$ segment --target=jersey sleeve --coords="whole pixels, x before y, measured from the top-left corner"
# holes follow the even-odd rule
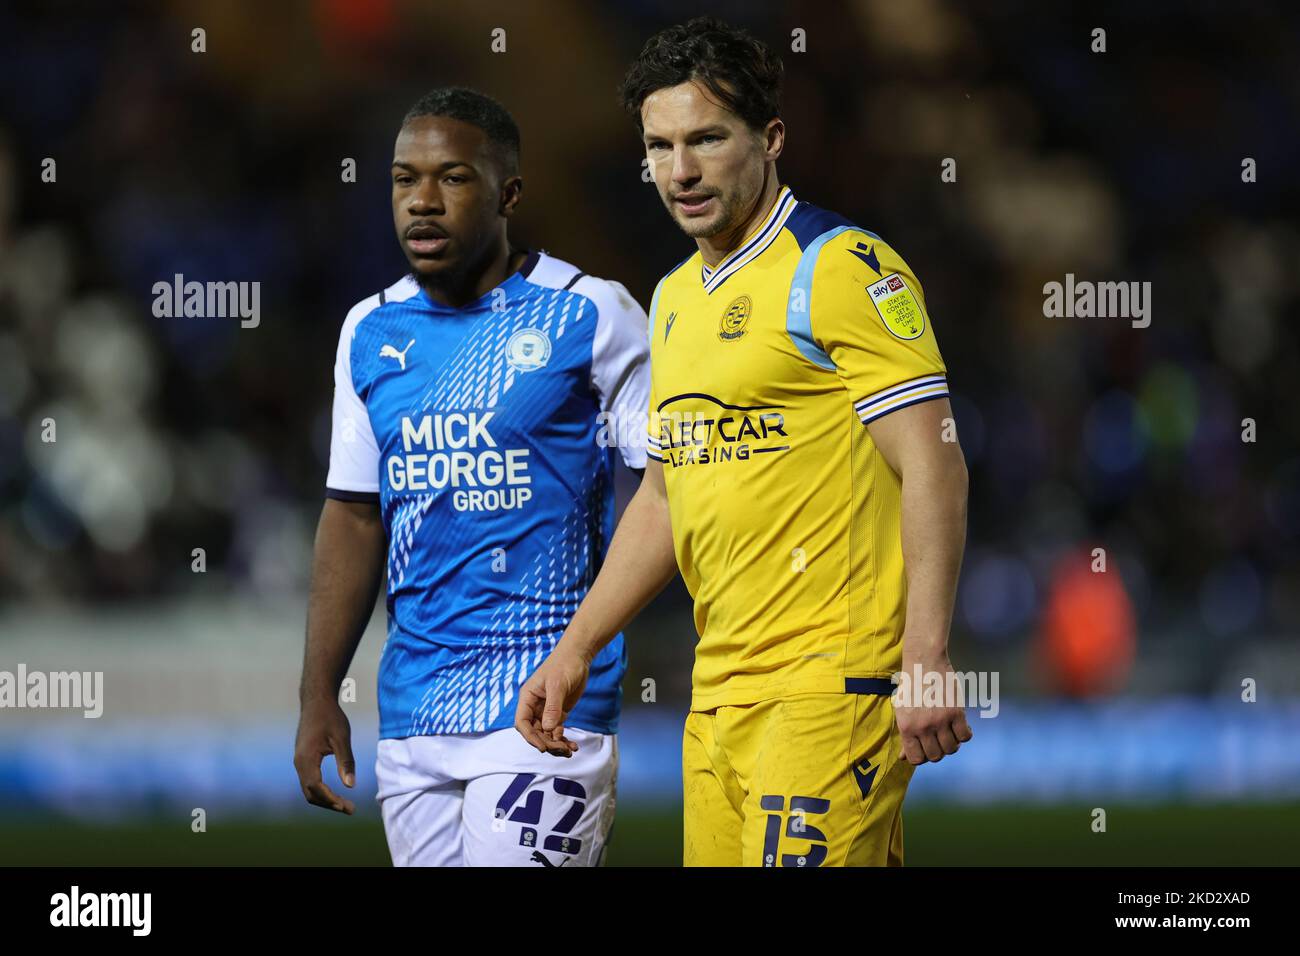
[[[658,410],[659,398],[654,384],[653,367],[652,361],[648,399],[645,409],[646,417],[646,429],[645,433],[646,455],[648,459],[662,464],[664,460],[662,446],[662,430]],[[647,334],[653,341],[657,324],[662,323],[663,319],[657,316],[660,296],[669,275],[665,275],[658,283],[652,298],[647,320]]]
[[[355,390],[352,369],[352,344],[356,328],[361,319],[378,304],[378,297],[360,304],[349,313],[341,331],[334,368],[334,388],[329,467],[326,482],[326,496],[347,501],[378,501],[380,457],[367,409]]]
[[[577,290],[590,294],[598,308],[597,325],[593,342],[591,378],[592,386],[598,397],[605,432],[616,444],[626,465],[634,469],[645,469],[645,444],[642,438],[642,421],[650,385],[649,351],[646,314],[624,286],[618,282],[589,277],[581,281]]]
[[[647,405],[645,410],[646,422],[645,442],[646,446],[645,452],[648,459],[662,464],[664,460],[661,445],[661,428],[658,415],[657,404],[657,396],[654,388],[652,375]]]
[[[815,262],[807,301],[813,341],[830,361],[850,395],[860,419],[865,425],[895,410],[948,395],[946,370],[925,304],[922,287],[903,259],[888,245],[865,231],[849,230],[836,235],[821,248]]]

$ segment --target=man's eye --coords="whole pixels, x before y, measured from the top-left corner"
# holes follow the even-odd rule
[[[649,144],[648,149],[653,150],[660,150],[668,148],[668,144],[660,142],[656,142]]]
[[[463,183],[467,180],[464,177],[456,175],[452,175],[445,177],[444,181],[453,184],[458,184]]]
[[[704,143],[717,141],[721,141],[721,137],[714,134],[707,134],[699,138],[701,143]]]
[[[411,184],[413,180],[408,176],[399,176],[394,180],[397,185],[406,186]]]

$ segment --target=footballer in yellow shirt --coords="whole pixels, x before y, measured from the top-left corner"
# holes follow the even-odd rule
[[[659,281],[649,311],[652,384],[647,435],[649,464],[642,485],[624,515],[598,579],[553,653],[520,692],[516,726],[538,749],[571,753],[560,726],[585,682],[585,662],[680,569],[693,600],[698,642],[683,742],[684,862],[688,865],[901,865],[902,802],[915,765],[951,754],[971,735],[961,706],[894,707],[891,677],[904,668],[948,672],[947,635],[964,537],[966,472],[951,426],[946,372],[920,283],[899,254],[875,233],[799,199],[775,175],[785,131],[778,114],[781,62],[759,40],[703,17],[652,38],[624,82],[624,100],[641,125],[647,158],[664,203],[698,250]]]
[[[678,565],[694,601],[698,644],[693,679],[693,712],[801,693],[842,693],[860,679],[888,678],[899,670],[906,589],[899,525],[899,481],[863,426],[893,411],[947,395],[946,373],[917,281],[899,255],[875,235],[796,198],[785,185],[764,220],[738,248],[711,270],[698,252],[660,282],[650,312],[652,386],[647,454],[663,463]]]

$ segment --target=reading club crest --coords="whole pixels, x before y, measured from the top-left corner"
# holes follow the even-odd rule
[[[729,341],[738,339],[744,335],[752,307],[752,302],[748,296],[742,295],[731,302],[722,316],[718,333],[720,340]]]
[[[520,372],[527,372],[546,366],[551,353],[551,343],[547,335],[538,329],[529,327],[521,329],[511,335],[506,345],[506,358],[509,365]]]

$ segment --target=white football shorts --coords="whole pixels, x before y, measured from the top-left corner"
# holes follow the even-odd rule
[[[477,733],[423,736],[379,740],[376,767],[379,803],[394,866],[600,866],[613,821],[618,758],[617,737],[569,727],[564,733],[580,747],[569,759],[534,750],[513,728]]]

